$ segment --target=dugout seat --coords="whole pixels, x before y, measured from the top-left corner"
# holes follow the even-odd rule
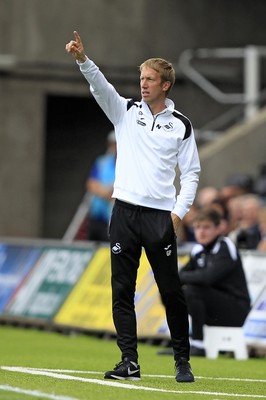
[[[242,327],[228,327],[210,326],[204,325],[204,343],[206,355],[207,358],[212,359],[217,358],[220,351],[233,352],[236,359],[240,360],[244,360],[248,359],[248,354],[247,343],[246,345],[243,329]]]

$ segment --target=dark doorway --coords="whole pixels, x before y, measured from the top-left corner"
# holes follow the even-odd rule
[[[106,151],[106,136],[113,127],[103,112],[93,98],[53,96],[47,96],[46,109],[46,132],[45,155],[45,169],[43,209],[43,223],[42,236],[45,238],[62,238],[85,192],[85,183],[88,172],[96,156]]]

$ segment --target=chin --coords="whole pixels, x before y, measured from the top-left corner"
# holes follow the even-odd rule
[[[210,242],[209,240],[198,240],[199,243],[204,246],[208,245]]]

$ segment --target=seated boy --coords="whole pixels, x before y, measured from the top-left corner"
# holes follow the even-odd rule
[[[197,243],[192,250],[190,260],[186,266],[180,270],[180,277],[187,303],[189,313],[191,317],[192,327],[192,335],[190,356],[205,356],[205,352],[203,340],[203,325],[239,327],[242,326],[250,310],[250,300],[246,281],[240,257],[235,244],[227,237],[222,236],[220,227],[221,219],[219,212],[211,208],[207,208],[199,211],[195,217],[194,224],[195,236]]]

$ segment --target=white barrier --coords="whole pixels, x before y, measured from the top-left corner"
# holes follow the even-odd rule
[[[247,344],[253,347],[261,347],[266,348],[266,284],[261,293],[258,297],[249,314],[245,322],[243,327],[245,338]]]
[[[212,359],[217,358],[219,354],[219,351],[233,352],[236,359],[240,360],[244,360],[248,359],[248,353],[247,346],[244,335],[243,328],[241,327],[228,327],[208,326],[204,326],[204,345],[206,353],[206,357]]]
[[[244,270],[247,282],[252,305],[253,305],[262,291],[266,284],[266,253],[259,252],[253,251],[242,251],[241,256]]]

